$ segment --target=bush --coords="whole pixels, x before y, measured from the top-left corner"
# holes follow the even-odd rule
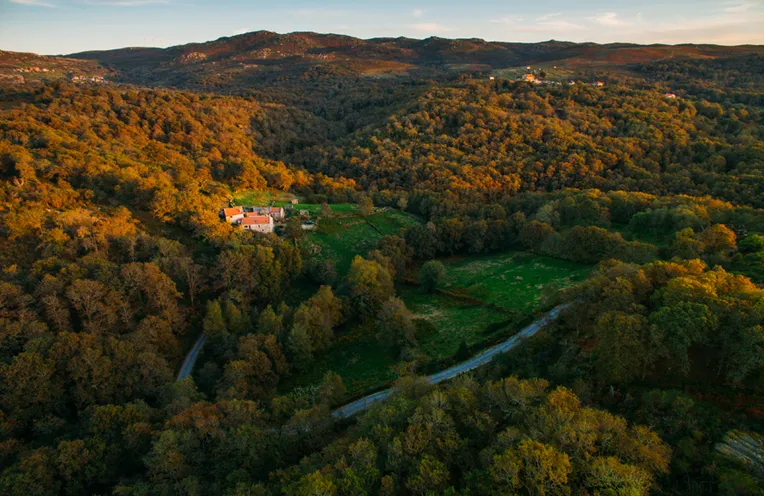
[[[419,280],[421,291],[431,293],[444,281],[446,274],[446,270],[444,265],[438,261],[428,261],[421,267],[419,274]]]

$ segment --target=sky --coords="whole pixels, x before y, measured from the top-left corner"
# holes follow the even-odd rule
[[[255,0],[0,0],[0,49],[48,54],[66,54],[80,51],[138,46],[164,47],[192,42],[201,42],[257,30],[280,32],[308,31],[345,34],[362,38],[405,36],[415,38],[438,36],[448,38],[481,38],[492,41],[538,42],[552,39],[570,41],[656,43],[764,44],[764,0],[439,0],[357,0],[353,1]]]

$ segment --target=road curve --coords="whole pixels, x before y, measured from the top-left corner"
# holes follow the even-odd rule
[[[177,377],[177,381],[180,381],[189,377],[192,372],[201,350],[207,339],[206,334],[202,334],[198,339],[187,355],[181,367]]]
[[[447,380],[488,363],[498,354],[503,353],[519,345],[523,340],[532,336],[550,322],[556,319],[570,304],[561,304],[507,340],[484,351],[469,360],[427,377],[426,382],[434,384]],[[394,393],[394,388],[389,388],[365,397],[343,406],[332,412],[332,416],[339,418],[346,418],[366,409],[370,406],[386,399]]]

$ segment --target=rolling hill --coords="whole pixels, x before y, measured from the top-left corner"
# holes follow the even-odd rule
[[[13,52],[0,50],[0,83],[29,83],[62,79],[89,80],[93,79],[98,80],[104,77],[110,75],[110,71],[96,60],[79,59],[63,57],[38,55],[31,53]]]
[[[553,66],[557,65],[576,70],[591,68],[625,68],[631,65],[670,59],[712,59],[764,53],[764,47],[759,46],[663,45],[605,44],[560,42],[522,43],[491,42],[480,39],[450,39],[431,37],[423,40],[406,38],[378,38],[365,40],[342,35],[301,32],[282,34],[265,31],[258,31],[203,43],[194,43],[166,48],[130,48],[72,54],[70,58],[99,62],[115,70],[117,79],[124,82],[192,88],[201,87],[245,87],[255,83],[337,76],[400,77],[430,77],[447,76],[462,72],[487,72],[498,69],[531,65]]]

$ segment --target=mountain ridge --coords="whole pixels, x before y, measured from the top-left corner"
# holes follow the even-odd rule
[[[727,46],[706,44],[644,45],[623,42],[604,44],[550,40],[536,43],[489,41],[479,38],[446,38],[434,36],[422,39],[403,37],[388,37],[363,39],[341,34],[325,34],[308,31],[285,33],[261,30],[204,42],[195,42],[163,48],[153,47],[131,47],[80,52],[61,56],[34,56],[39,64],[72,61],[69,65],[87,67],[91,73],[107,74],[113,82],[192,89],[242,89],[289,79],[308,80],[337,77],[409,78],[420,79],[448,77],[461,73],[478,73],[517,78],[528,65],[543,71],[560,69],[559,80],[588,70],[628,71],[639,64],[668,60],[728,58],[743,55],[764,54],[764,46],[751,45]],[[18,71],[19,66],[3,62],[14,52],[2,52],[0,64],[7,71]],[[66,72],[70,77],[77,69]]]

